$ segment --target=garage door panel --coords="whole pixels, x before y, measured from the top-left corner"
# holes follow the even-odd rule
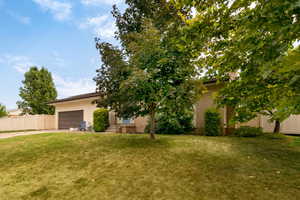
[[[83,110],[80,110],[76,111],[60,112],[58,113],[59,117],[59,120],[58,118],[59,124],[59,129],[65,129],[74,128],[78,128],[80,124],[83,120]]]

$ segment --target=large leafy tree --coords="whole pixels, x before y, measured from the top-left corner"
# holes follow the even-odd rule
[[[127,44],[131,42],[131,41],[135,41],[135,37],[130,33],[141,33],[143,30],[144,24],[143,26],[144,21],[150,19],[155,27],[161,32],[168,30],[174,30],[170,26],[183,23],[182,19],[178,14],[177,8],[167,0],[125,0],[128,7],[122,14],[115,4],[113,8],[112,14],[116,20],[116,24],[118,28],[116,34],[116,38],[118,38],[122,45],[122,46],[127,53],[130,53],[127,48]],[[181,9],[181,13],[186,13],[184,9]]]
[[[235,110],[235,115],[233,118],[234,121],[245,122],[257,117],[258,114],[268,116],[271,122],[275,122],[276,125],[273,132],[280,132],[280,123],[290,115],[290,113],[294,112],[294,106],[289,104],[288,101],[284,101],[283,99],[288,100],[296,94],[290,90],[289,86],[285,84],[288,80],[283,79],[274,74],[266,78],[258,75],[252,76],[252,80],[248,77],[245,79],[242,77],[232,81],[228,86],[222,89],[216,101],[221,105],[227,105],[233,107]]]
[[[155,117],[157,113],[163,112],[167,112],[171,110],[175,112],[182,109],[190,108],[197,99],[201,93],[201,83],[193,78],[195,71],[193,67],[189,65],[189,61],[187,57],[171,45],[169,46],[161,44],[161,33],[154,27],[152,23],[146,21],[143,28],[143,32],[135,34],[136,40],[128,45],[128,48],[132,54],[130,61],[130,65],[133,69],[133,73],[123,85],[129,91],[129,93],[139,107],[134,116],[145,115],[150,115],[150,131],[152,138],[155,130]]]
[[[298,47],[294,49],[289,51],[286,56],[283,56],[279,61],[279,65],[271,68],[273,68],[273,69],[272,73],[276,74],[279,80],[286,80],[283,88],[284,88],[281,92],[281,101],[278,102],[282,103],[279,105],[279,109],[288,109],[288,113],[296,114],[300,114],[300,86],[299,88],[300,82],[300,49],[299,45]]]
[[[7,116],[7,114],[6,107],[4,105],[0,104],[0,118],[3,117]]]
[[[129,66],[125,56],[123,52],[119,48],[112,45],[106,42],[101,42],[100,39],[96,39],[96,46],[101,56],[102,63],[101,67],[97,71],[97,75],[94,79],[96,83],[97,87],[97,92],[101,95],[97,102],[98,107],[108,107],[116,112],[119,117],[123,117],[128,118],[132,116],[131,113],[138,109],[134,101],[130,100],[130,95],[127,90],[122,87],[123,82],[127,80],[132,73],[132,70]]]
[[[57,96],[57,92],[51,74],[47,69],[43,68],[40,69],[36,67],[31,67],[29,71],[25,73],[25,80],[22,82],[24,86],[20,88],[20,94],[19,94],[22,99],[22,101],[17,102],[18,106],[23,112],[23,114],[54,114],[54,107],[47,104],[51,101],[55,100]]]
[[[179,49],[177,45],[173,40],[176,33],[175,29],[179,26],[181,18],[173,11],[175,7],[169,7],[167,1],[152,1],[148,2],[142,1],[127,0],[129,7],[122,15],[115,6],[113,14],[116,19],[118,28],[117,36],[121,41],[122,47],[122,51],[115,48],[105,43],[98,44],[102,57],[102,61],[110,61],[109,66],[103,62],[104,70],[98,71],[98,76],[96,80],[99,90],[104,85],[105,74],[109,74],[108,80],[117,82],[117,87],[113,88],[111,84],[106,84],[111,90],[102,91],[103,95],[107,99],[108,105],[116,110],[120,116],[132,117],[142,116],[146,115],[150,117],[150,132],[151,138],[155,138],[154,134],[155,130],[155,115],[160,112],[174,111],[182,109],[191,108],[193,104],[200,95],[202,87],[200,82],[195,79],[197,73],[190,60],[190,51]],[[105,46],[109,46],[106,52],[109,56],[105,55],[105,52],[101,50]],[[168,15],[174,15],[173,22]],[[118,56],[124,52],[126,56]],[[118,73],[125,69],[126,73]],[[160,12],[169,10],[173,12]],[[113,94],[118,90],[119,94]],[[113,59],[110,58],[114,55]]]
[[[239,74],[235,81],[228,82],[226,88],[221,91],[219,102],[222,106],[227,103],[234,105],[236,114],[236,120],[241,121],[255,117],[257,114],[268,112],[271,120],[277,121],[275,131],[277,131],[281,121],[292,114],[298,113],[299,95],[295,89],[294,84],[290,84],[290,80],[295,79],[295,75],[299,74],[299,70],[295,73],[295,67],[293,70],[294,74],[284,69],[290,69],[290,66],[284,61],[293,48],[292,44],[300,38],[300,5],[298,0],[276,0],[272,1],[262,0],[219,0],[215,1],[183,0],[173,0],[174,5],[180,8],[184,7],[190,11],[194,10],[194,17],[190,18],[185,18],[187,24],[184,28],[185,34],[185,39],[190,44],[190,48],[200,56],[194,62],[199,66],[208,69],[208,72],[213,72],[216,77],[221,80],[227,79],[230,73],[235,72]]]

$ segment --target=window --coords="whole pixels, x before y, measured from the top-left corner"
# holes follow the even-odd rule
[[[127,119],[123,118],[122,121],[123,124],[131,124],[132,122],[133,121],[129,118]]]

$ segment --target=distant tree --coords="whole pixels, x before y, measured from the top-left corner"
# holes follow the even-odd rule
[[[43,68],[39,69],[36,67],[31,67],[29,71],[25,73],[25,79],[26,80],[22,81],[23,85],[20,89],[20,94],[19,94],[23,101],[17,102],[18,106],[23,112],[23,114],[54,114],[55,110],[53,106],[48,105],[49,102],[55,100],[57,96],[57,92],[51,74],[47,69]]]
[[[6,107],[4,105],[0,104],[0,118],[3,117],[7,116],[7,114]]]

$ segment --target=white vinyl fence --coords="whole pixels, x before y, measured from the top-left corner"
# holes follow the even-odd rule
[[[300,115],[293,115],[281,123],[281,125],[280,132],[286,134],[295,134],[300,135]],[[237,124],[236,128],[240,127],[241,126],[246,126],[259,127],[263,128],[264,132],[273,132],[273,131],[275,127],[275,122],[271,123],[269,121],[267,117],[265,116],[260,116],[246,123],[238,124]]]
[[[288,134],[299,134],[300,136],[300,115],[293,115],[291,116],[281,124],[281,128],[280,132]],[[260,120],[261,126],[264,130],[264,131],[268,132],[272,132],[274,128],[275,124],[274,123],[270,123],[266,117],[264,116],[262,116]]]
[[[33,130],[48,130],[55,129],[55,116],[53,115],[26,115],[24,116],[20,116],[8,117],[0,118],[0,131],[4,131]]]

